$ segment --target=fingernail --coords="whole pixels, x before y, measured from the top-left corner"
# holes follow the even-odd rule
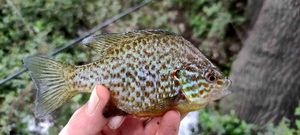
[[[124,120],[124,117],[122,116],[114,116],[116,117],[112,117],[108,123],[108,126],[112,129],[117,129],[119,126],[120,128],[120,126]]]
[[[89,115],[92,115],[95,111],[97,108],[99,103],[99,99],[96,92],[96,87],[95,87],[92,92],[92,93],[88,102],[87,111]]]

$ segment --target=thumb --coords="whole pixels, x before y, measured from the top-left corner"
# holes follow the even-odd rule
[[[80,108],[73,114],[71,118],[67,124],[60,133],[62,135],[66,135],[70,134],[75,135],[96,134],[100,132],[107,123],[109,121],[103,115],[103,110],[109,99],[109,91],[104,87],[100,85],[99,85],[94,88],[94,89],[87,104],[86,104]]]

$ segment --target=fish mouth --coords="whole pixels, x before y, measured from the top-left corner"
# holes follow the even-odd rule
[[[221,90],[221,94],[223,98],[224,97],[232,93],[232,91],[228,89],[231,85],[232,83],[232,81],[230,79],[226,78],[225,79],[224,84]]]
[[[223,98],[226,96],[230,95],[232,93],[233,92],[228,89],[232,82],[230,79],[225,78],[224,81],[225,79],[223,86],[221,88],[217,88],[212,90],[212,93],[210,93],[209,100],[210,102],[213,101]]]
[[[230,85],[231,87],[232,81],[230,79],[226,78],[225,79],[224,84],[222,90],[222,91],[226,91],[231,92],[229,94],[232,92],[228,89],[229,87]]]
[[[218,80],[216,84],[218,84],[214,87],[213,91],[226,91],[224,90],[230,91],[228,89],[229,87],[232,83],[232,81],[226,77],[227,78],[225,78]]]
[[[232,84],[232,81],[230,79],[226,78],[225,77],[224,87],[227,88]]]

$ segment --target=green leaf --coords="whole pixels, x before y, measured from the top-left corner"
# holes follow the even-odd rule
[[[297,107],[295,111],[295,115],[298,115],[299,117],[300,113],[300,107]]]
[[[296,120],[296,125],[298,130],[300,130],[300,120]]]

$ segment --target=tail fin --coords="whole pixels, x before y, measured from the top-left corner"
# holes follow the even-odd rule
[[[62,64],[47,58],[35,56],[31,56],[24,59],[23,61],[25,66],[29,71],[31,77],[37,88],[36,98],[35,103],[36,104],[35,111],[35,115],[38,117],[42,117],[53,111],[59,107],[68,100],[74,96],[76,92],[73,88],[70,80],[70,76],[72,76],[73,72],[73,66],[69,65]]]

